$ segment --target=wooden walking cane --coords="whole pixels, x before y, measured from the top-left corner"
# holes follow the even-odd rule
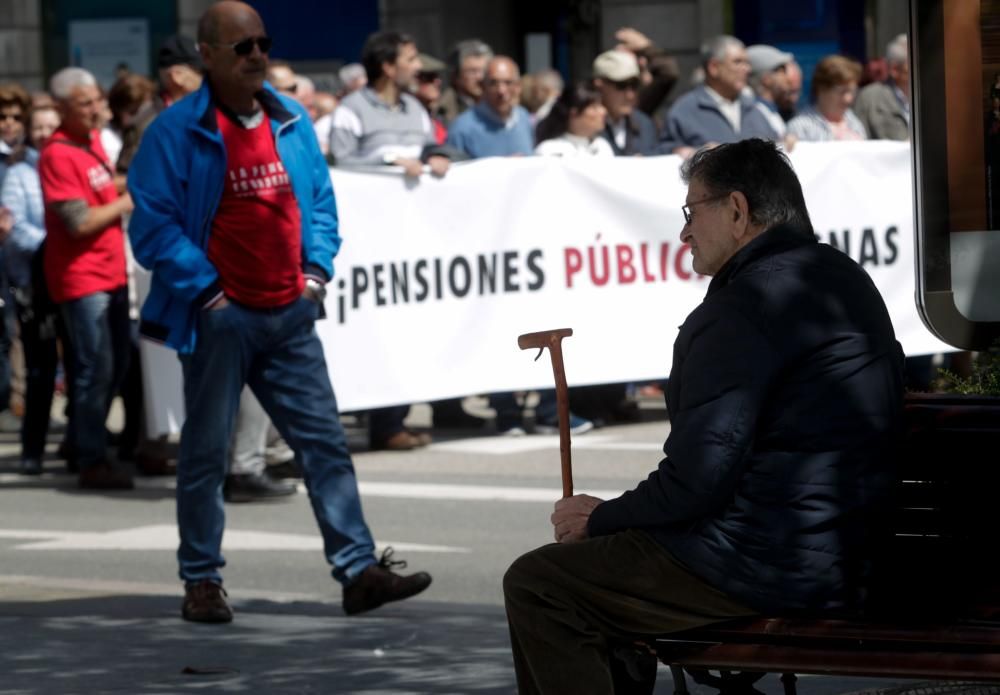
[[[560,443],[560,451],[562,474],[563,498],[571,497],[573,493],[573,486],[571,462],[568,388],[565,373],[561,344],[562,338],[572,336],[573,332],[569,327],[520,335],[518,339],[518,346],[523,350],[536,348],[540,349],[534,360],[539,359],[545,348],[549,348],[555,382]]]

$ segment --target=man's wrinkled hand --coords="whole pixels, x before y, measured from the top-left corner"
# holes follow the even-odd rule
[[[575,495],[571,497],[561,499],[556,503],[551,519],[554,529],[555,540],[560,543],[577,542],[588,538],[587,524],[592,511],[604,500],[588,495]]]

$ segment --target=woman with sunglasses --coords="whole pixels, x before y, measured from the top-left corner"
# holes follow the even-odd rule
[[[602,102],[600,93],[589,83],[578,83],[563,91],[554,104],[550,112],[536,127],[536,155],[568,157],[587,156],[613,157],[614,153],[608,141],[598,136],[604,131],[607,111]]]

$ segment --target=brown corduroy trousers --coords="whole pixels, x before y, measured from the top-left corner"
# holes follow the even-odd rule
[[[546,545],[517,558],[505,575],[503,585],[518,687],[520,695],[607,693],[614,691],[609,660],[611,646],[631,643],[642,637],[660,635],[752,615],[756,613],[693,576],[649,535],[636,529],[575,543]]]

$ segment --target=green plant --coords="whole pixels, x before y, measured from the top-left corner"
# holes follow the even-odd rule
[[[972,364],[970,376],[960,376],[946,369],[939,369],[938,390],[970,395],[1000,396],[1000,339],[994,345],[987,350],[979,353]]]

